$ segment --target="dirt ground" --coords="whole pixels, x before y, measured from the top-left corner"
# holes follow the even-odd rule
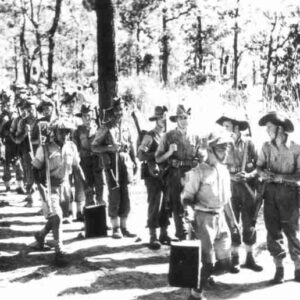
[[[4,187],[0,185],[0,299],[53,299],[57,297],[64,299],[108,299],[171,300],[187,299],[189,290],[169,286],[167,277],[169,265],[169,246],[163,246],[159,251],[152,251],[147,248],[148,237],[146,227],[146,211],[147,207],[145,189],[142,181],[131,187],[132,205],[129,228],[137,233],[139,238],[115,240],[109,236],[104,238],[83,239],[83,223],[74,223],[63,225],[64,235],[64,242],[69,258],[69,265],[65,268],[57,268],[52,265],[53,255],[53,250],[40,252],[33,251],[28,252],[30,244],[34,241],[33,234],[42,227],[45,222],[44,218],[39,214],[40,206],[39,200],[32,208],[25,208],[24,196],[17,195],[15,192],[3,193]],[[269,282],[274,273],[274,267],[271,258],[266,250],[265,237],[266,235],[261,215],[258,226],[258,242],[255,254],[259,263],[263,265],[265,271],[258,273],[244,269],[238,274],[227,274],[216,277],[216,285],[205,292],[208,299],[291,299],[300,299],[300,284],[293,281],[293,265],[289,258],[285,261],[286,282],[282,285],[272,286]]]

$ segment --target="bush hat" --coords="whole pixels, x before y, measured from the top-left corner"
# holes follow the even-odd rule
[[[222,116],[215,122],[218,124],[222,126],[225,121],[230,121],[235,127],[236,125],[238,126],[240,131],[244,131],[245,130],[249,127],[249,123],[247,121],[243,120],[242,119],[242,118],[235,115],[233,115],[227,114]]]
[[[65,118],[61,118],[54,120],[52,124],[50,126],[51,129],[54,130],[60,129],[65,130],[74,131],[76,129],[75,124],[74,124],[67,119]]]
[[[66,92],[63,99],[61,100],[61,104],[64,105],[68,104],[72,102],[76,102],[76,98],[77,94],[78,93],[74,92],[71,94],[70,94],[67,92]]]
[[[176,115],[173,115],[169,117],[170,121],[173,122],[177,122],[178,117],[189,117],[191,113],[191,108],[186,109],[182,104],[180,104],[177,106]]]
[[[155,120],[160,119],[164,117],[164,114],[169,110],[164,106],[155,106],[154,111],[154,115],[150,117],[149,116],[149,121],[157,121]]]
[[[265,126],[266,124],[266,123],[270,122],[275,125],[278,126],[282,126],[286,133],[287,132],[293,132],[294,130],[294,126],[292,122],[287,118],[274,111],[273,111],[271,112],[270,112],[265,115],[260,119],[258,124],[261,126]]]

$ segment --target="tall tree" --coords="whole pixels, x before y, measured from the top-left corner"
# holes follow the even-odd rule
[[[84,0],[84,4],[87,9],[96,11],[97,21],[97,38],[98,60],[98,74],[99,96],[99,105],[102,110],[112,105],[113,101],[117,94],[117,88],[118,78],[116,60],[115,31],[115,26],[114,22],[115,16],[115,10],[113,0],[104,0],[100,1],[94,0]]]

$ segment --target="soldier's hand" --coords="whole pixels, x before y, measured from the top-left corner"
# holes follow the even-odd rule
[[[280,183],[284,182],[283,181],[283,176],[281,175],[277,175],[279,174],[273,176],[273,182]]]
[[[177,144],[175,143],[173,143],[169,145],[169,150],[168,151],[170,154],[171,156],[176,150],[177,152]]]
[[[145,152],[148,152],[149,151],[149,147],[148,147],[144,145],[140,145],[138,150]]]
[[[267,170],[263,171],[260,175],[261,179],[265,181],[273,181],[275,176],[275,174],[273,172]]]
[[[250,174],[243,171],[241,172],[240,172],[237,174],[236,175],[238,179],[238,180],[245,181],[249,180],[251,177],[251,175]]]
[[[25,127],[26,128],[24,128],[26,133],[30,132],[31,128],[29,124],[26,124]]]

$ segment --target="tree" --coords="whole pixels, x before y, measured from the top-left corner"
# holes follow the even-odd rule
[[[100,1],[94,0],[84,0],[84,6],[90,10],[95,10],[97,18],[97,38],[98,60],[98,74],[99,96],[99,105],[101,109],[104,109],[111,106],[115,97],[117,96],[117,86],[118,78],[116,60],[115,31],[115,26],[114,22],[115,14],[115,8],[112,0],[104,0]]]

